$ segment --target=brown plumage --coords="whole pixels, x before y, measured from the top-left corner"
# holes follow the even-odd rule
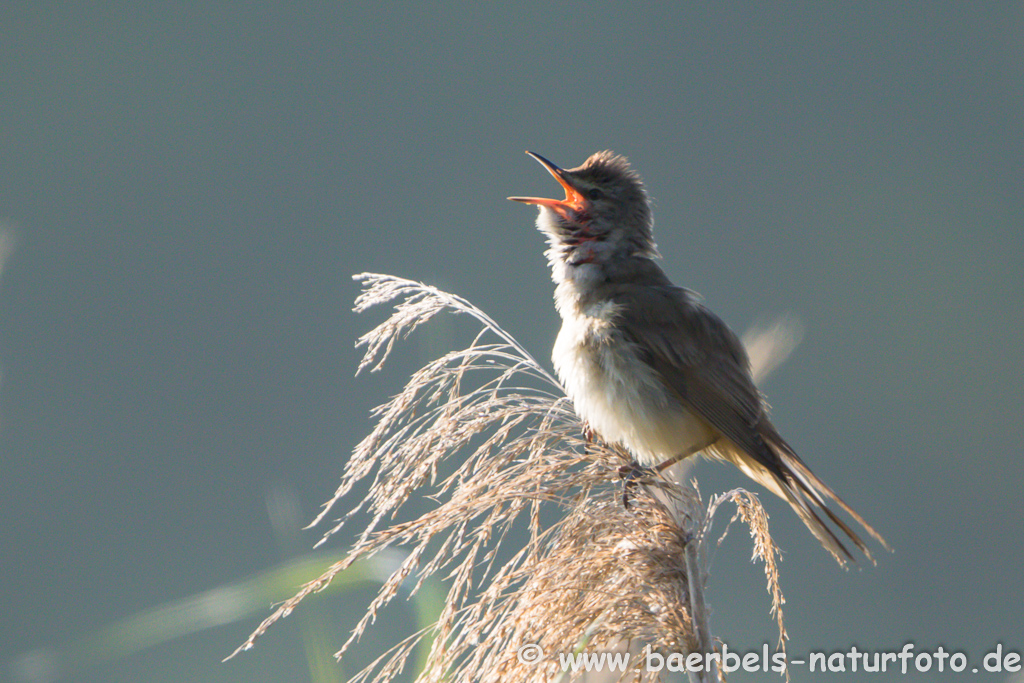
[[[753,479],[787,501],[821,543],[842,565],[853,556],[822,516],[827,517],[866,557],[873,560],[866,543],[826,505],[831,500],[886,548],[886,541],[807,467],[773,427],[752,376],[744,346],[720,318],[704,307],[690,291],[674,286],[653,260],[658,255],[653,239],[650,203],[639,177],[623,157],[601,151],[576,169],[564,170],[533,153],[566,190],[565,200],[517,197],[512,200],[539,205],[538,226],[549,240],[547,255],[556,284],[556,306],[564,322],[553,351],[554,365],[579,415],[604,439],[625,445],[641,465],[660,468],[698,452],[731,462]]]

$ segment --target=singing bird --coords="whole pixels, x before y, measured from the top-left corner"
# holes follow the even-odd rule
[[[658,265],[650,201],[641,180],[625,158],[607,151],[591,155],[579,168],[563,169],[537,154],[527,151],[563,186],[565,198],[512,197],[508,199],[540,207],[537,226],[549,241],[546,253],[556,285],[555,303],[563,323],[553,349],[553,364],[580,418],[607,442],[624,445],[641,466],[659,471],[697,452],[732,463],[752,479],[787,502],[821,543],[843,567],[853,556],[819,514],[820,510],[873,563],[867,544],[825,502],[833,501],[887,549],[886,541],[803,463],[770,422],[763,399],[752,379],[748,357],[738,337],[690,291],[673,285]]]

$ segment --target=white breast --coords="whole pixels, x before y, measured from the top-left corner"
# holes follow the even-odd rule
[[[710,431],[706,423],[691,414],[670,396],[655,371],[638,357],[632,345],[624,339],[614,326],[615,305],[607,301],[583,312],[564,315],[563,324],[553,350],[554,366],[579,416],[606,441],[623,444],[642,465],[653,466],[708,439]]]

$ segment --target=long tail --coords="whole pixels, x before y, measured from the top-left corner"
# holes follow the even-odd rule
[[[736,448],[717,449],[721,455],[738,466],[744,473],[788,502],[809,529],[842,567],[855,559],[834,531],[821,519],[820,510],[873,564],[877,564],[868,547],[857,533],[828,507],[826,499],[833,501],[886,549],[891,550],[885,539],[808,468],[777,432],[771,424],[766,421],[761,426],[760,435],[772,456],[762,463]]]

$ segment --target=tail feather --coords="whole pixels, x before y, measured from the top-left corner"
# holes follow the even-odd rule
[[[762,428],[761,436],[769,456],[755,459],[734,444],[716,444],[712,451],[739,467],[747,476],[761,484],[788,503],[826,550],[830,552],[841,566],[854,561],[854,557],[837,534],[819,515],[820,510],[864,556],[874,564],[875,560],[863,539],[827,505],[827,501],[832,501],[851,517],[873,538],[888,550],[892,550],[885,539],[806,466],[769,423]]]
[[[854,558],[847,548],[831,529],[823,521],[812,506],[808,505],[807,501],[800,489],[793,485],[793,479],[783,483],[783,496],[825,549],[833,555],[839,564],[845,567],[848,562],[853,562]],[[859,549],[874,563],[874,560],[861,540],[847,528],[844,529]],[[814,505],[822,509],[834,520],[836,519],[833,513],[826,507]]]
[[[840,508],[854,519],[869,535],[877,541],[887,550],[893,550],[882,536],[831,489],[828,485],[815,475],[809,469],[790,448],[787,443],[783,442],[775,448],[776,452],[792,472],[798,477],[805,488],[811,489],[816,493],[815,497],[821,507],[825,507],[819,495],[826,496],[837,504]],[[839,526],[844,527],[830,511],[829,515]]]
[[[791,504],[809,528],[837,558],[841,565],[845,563],[832,546],[837,545],[848,559],[853,559],[833,532],[806,502],[821,510],[872,563],[876,562],[869,549],[857,533],[828,507],[826,499],[831,500],[858,523],[866,532],[888,550],[892,550],[883,537],[805,465],[792,449],[774,430],[774,428],[761,433],[765,443],[776,457],[780,472],[774,474],[777,478],[782,474],[782,487],[788,495],[784,496]]]

